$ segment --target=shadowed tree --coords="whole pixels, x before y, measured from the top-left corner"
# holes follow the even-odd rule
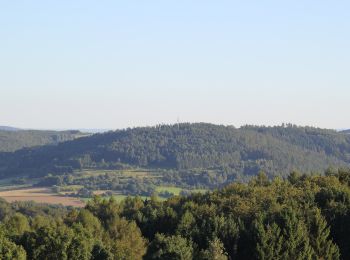
[[[282,259],[283,252],[282,252],[284,240],[281,230],[276,223],[264,225],[262,218],[258,218],[254,224],[256,231],[256,238],[257,236],[256,244],[257,242],[256,248],[257,258],[263,260],[278,259]]]
[[[293,209],[288,208],[288,209],[282,212],[282,218],[283,226],[282,233],[285,238],[282,249],[282,259],[291,260],[304,260],[306,259],[311,260],[314,252],[310,244],[308,232],[307,228],[303,220],[298,217],[296,213]]]
[[[160,259],[175,260],[192,260],[193,256],[193,252],[192,243],[185,238],[181,237],[180,235],[172,236],[166,236],[162,234],[156,234],[155,238],[149,246],[147,253],[144,259],[148,260],[155,259],[162,260]]]
[[[223,243],[217,238],[215,238],[215,239],[209,242],[209,246],[207,250],[202,251],[200,255],[200,259],[205,260],[227,260],[228,258],[226,252],[225,252]]]
[[[314,250],[315,258],[319,259],[332,260],[336,260],[340,258],[339,247],[333,243],[329,236],[330,234],[330,230],[328,226],[326,221],[322,215],[319,209],[315,209],[315,210],[311,212],[311,217],[312,221],[310,225],[310,233],[311,237],[310,242]]]

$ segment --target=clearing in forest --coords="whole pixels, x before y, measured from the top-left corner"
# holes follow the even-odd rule
[[[0,192],[0,197],[4,199],[9,202],[20,201],[33,201],[38,203],[55,204],[60,204],[66,206],[82,207],[86,205],[84,202],[77,198],[61,196],[51,192],[50,188],[30,188],[26,189],[23,189],[3,191]]]

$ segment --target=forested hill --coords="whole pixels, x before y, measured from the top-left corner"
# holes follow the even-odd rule
[[[331,165],[350,165],[350,135],[334,131],[307,127],[298,127],[290,125],[277,127],[266,127],[246,126],[238,129],[231,126],[225,126],[200,123],[196,124],[162,125],[154,127],[133,128],[84,137],[54,145],[23,149],[12,153],[0,153],[0,172],[1,176],[16,175],[33,172],[38,175],[43,175],[49,173],[64,173],[83,168],[111,168],[116,167],[122,163],[141,167],[174,169],[178,170],[199,169],[221,169],[232,175],[239,176],[256,175],[261,169],[272,175],[285,175],[295,169],[306,172],[321,170]],[[18,142],[33,144],[35,139],[35,132],[25,132],[12,133],[23,136],[13,136],[13,145]],[[40,133],[39,138],[42,144],[47,143],[51,140],[59,141],[63,138],[72,138],[72,133],[68,131],[67,136],[47,133],[46,138]],[[7,132],[7,138],[11,133]]]
[[[6,126],[0,126],[0,131],[16,131],[20,130],[20,129],[12,127]]]
[[[84,134],[78,131],[50,131],[28,130],[22,130],[15,128],[5,127],[0,128],[0,152],[12,152],[23,148],[30,147],[46,145],[51,144],[57,144],[60,142],[69,141],[84,135]]]

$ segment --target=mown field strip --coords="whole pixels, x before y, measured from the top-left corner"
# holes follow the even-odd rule
[[[65,206],[84,207],[85,203],[79,199],[76,198],[60,196],[51,192],[49,188],[31,188],[27,189],[22,189],[14,190],[0,191],[0,197],[4,199],[9,202],[20,201],[33,201],[38,203],[57,204],[61,204]]]

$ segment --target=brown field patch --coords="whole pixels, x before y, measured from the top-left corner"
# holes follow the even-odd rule
[[[51,190],[47,188],[30,188],[26,189],[10,190],[0,192],[0,197],[4,199],[8,202],[21,201],[33,201],[38,203],[55,204],[60,204],[66,206],[82,207],[86,205],[84,202],[77,198],[60,196],[51,192]]]

